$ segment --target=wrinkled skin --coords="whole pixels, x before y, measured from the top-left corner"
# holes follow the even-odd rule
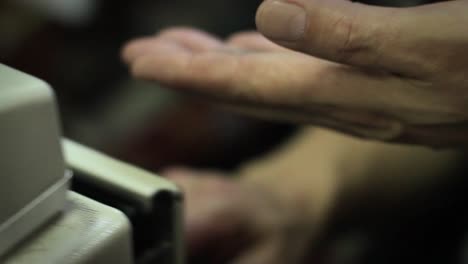
[[[225,42],[195,29],[175,28],[129,43],[122,54],[136,77],[160,82],[170,87],[211,97],[229,104],[240,111],[264,117],[324,126],[365,138],[425,145],[436,147],[465,147],[468,141],[468,32],[465,28],[468,23],[468,0],[458,0],[410,8],[393,8],[370,6],[344,0],[265,0],[256,15],[258,30],[275,44],[254,33],[238,34]]]

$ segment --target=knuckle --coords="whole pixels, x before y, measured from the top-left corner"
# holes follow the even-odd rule
[[[341,17],[337,19],[333,26],[333,30],[338,33],[339,39],[336,43],[336,52],[339,60],[343,62],[347,62],[352,61],[354,57],[367,51],[369,51],[369,36],[364,31],[362,27],[358,25],[358,22],[355,17],[350,17]]]
[[[329,40],[329,43],[333,43],[333,47],[338,61],[346,63],[358,64],[361,66],[379,66],[382,53],[388,51],[399,38],[398,27],[392,24],[392,18],[389,12],[382,16],[382,20],[377,26],[374,20],[370,18],[368,14],[363,11],[360,3],[353,3],[350,7],[349,12],[336,18],[334,23],[331,26],[331,31],[336,33],[336,35],[330,35],[330,38],[335,36],[336,40]]]

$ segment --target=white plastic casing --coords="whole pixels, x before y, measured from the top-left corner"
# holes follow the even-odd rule
[[[62,216],[56,218],[38,232],[29,237],[24,243],[9,254],[2,261],[0,257],[0,263],[5,264],[105,264],[133,264],[131,229],[130,222],[122,212],[70,191],[68,193],[67,205]]]
[[[66,175],[64,162],[61,150],[60,139],[61,138],[54,96],[48,84],[36,78],[0,64],[0,257],[24,238],[43,224],[64,207],[67,187],[70,176]]]

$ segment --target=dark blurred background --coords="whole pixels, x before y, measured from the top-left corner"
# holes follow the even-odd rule
[[[162,88],[156,84],[136,81],[131,79],[126,68],[120,60],[119,54],[123,43],[135,37],[151,34],[169,26],[182,25],[199,27],[222,37],[236,31],[253,29],[256,8],[261,1],[243,0],[166,1],[158,0],[16,0],[10,1],[0,1],[0,58],[2,62],[50,82],[58,97],[65,136],[151,170],[156,171],[168,166],[181,164],[197,167],[211,167],[223,169],[230,169],[249,157],[268,150],[290,134],[295,128],[282,124],[258,121],[228,113],[207,103],[185,98]]]
[[[208,167],[229,170],[246,160],[269,150],[290,137],[297,128],[290,125],[255,120],[229,113],[206,102],[183,97],[155,84],[136,81],[131,78],[119,57],[121,47],[128,39],[154,33],[168,26],[185,25],[202,28],[223,38],[236,31],[253,29],[255,12],[260,0],[207,0],[193,1],[133,0],[2,0],[0,4],[0,62],[4,63],[50,82],[58,97],[65,136],[147,169],[157,172],[166,167],[179,164],[202,168]],[[398,209],[405,217],[385,216],[379,222],[358,224],[364,217],[358,212],[354,223],[336,223],[337,228],[318,251],[323,255],[323,261],[316,263],[468,263],[463,254],[463,236],[467,233],[466,216],[460,215],[465,206],[464,184],[458,182],[445,188],[451,195],[441,194],[415,201],[416,207],[422,203],[429,206],[416,210],[409,204]],[[383,0],[385,4],[408,5],[408,1]]]

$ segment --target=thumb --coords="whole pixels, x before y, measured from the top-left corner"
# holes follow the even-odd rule
[[[268,38],[280,45],[332,61],[358,66],[383,68],[390,71],[402,69],[409,61],[405,62],[405,52],[399,51],[395,41],[402,28],[404,23],[408,23],[411,18],[404,9],[372,6],[345,0],[265,0],[258,10],[256,19],[258,30]]]

